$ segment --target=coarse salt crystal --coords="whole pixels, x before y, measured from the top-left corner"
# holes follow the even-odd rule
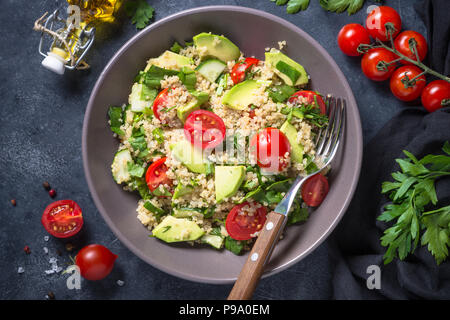
[[[118,286],[123,286],[124,285],[124,281],[120,280],[116,280],[118,281],[116,282]]]
[[[22,267],[18,267],[18,270],[17,271],[19,274],[24,273],[24,268]]]
[[[44,236],[44,241],[49,241],[49,236]]]
[[[47,247],[43,247],[44,253],[47,254],[48,254],[49,251]]]

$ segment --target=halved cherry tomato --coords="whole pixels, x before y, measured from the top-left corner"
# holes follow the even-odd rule
[[[423,90],[426,85],[426,79],[424,75],[422,75],[415,80],[411,85],[406,85],[405,80],[406,76],[410,81],[424,72],[421,69],[413,65],[399,67],[392,75],[390,81],[390,87],[391,91],[399,100],[406,101],[412,101],[418,98],[421,94]]]
[[[168,157],[164,157],[152,163],[148,168],[146,174],[146,180],[148,187],[152,192],[156,189],[161,185],[172,185],[172,180],[167,177],[166,173],[168,169],[164,163]]]
[[[423,105],[425,109],[431,112],[435,111],[445,106],[450,106],[450,83],[444,80],[436,80],[429,83],[423,90],[421,96],[421,100]]]
[[[156,97],[153,104],[153,112],[155,116],[158,120],[161,120],[160,115],[161,110],[162,110],[168,107],[167,104],[168,100],[168,96],[169,90],[170,89],[166,88],[162,90]]]
[[[289,141],[285,135],[278,129],[269,127],[262,130],[253,137],[250,142],[250,153],[256,158],[258,166],[272,172],[282,171],[289,163],[287,158],[285,157],[286,153],[290,152],[291,148]]]
[[[415,40],[417,53],[418,53],[419,61],[422,61],[425,57],[427,53],[428,48],[427,47],[427,42],[423,35],[415,31],[409,30],[402,32],[395,38],[394,43],[395,48],[401,53],[411,59],[417,61],[416,56],[411,50],[409,42]],[[411,65],[412,63],[401,59],[400,63],[407,65]]]
[[[83,277],[88,280],[100,280],[104,278],[109,275],[113,268],[114,263],[118,256],[113,253],[107,248],[101,245],[97,244],[91,244],[81,249],[76,256],[75,260],[75,264],[80,268],[80,272]]]
[[[366,19],[366,28],[373,39],[378,39],[382,41],[386,41],[389,40],[389,34],[386,29],[387,22],[391,27],[392,39],[400,32],[402,23],[400,16],[396,10],[390,7],[386,6],[376,6],[368,15]]]
[[[363,55],[361,62],[361,68],[366,77],[374,81],[383,81],[388,79],[394,71],[397,63],[393,63],[387,66],[383,66],[381,61],[384,61],[386,63],[390,63],[398,58],[394,53],[393,53],[383,48],[373,48]]]
[[[236,240],[247,240],[251,239],[253,234],[258,231],[261,230],[266,221],[267,209],[261,205],[255,202],[246,202],[234,206],[227,216],[225,227],[230,237]]]
[[[41,221],[47,232],[58,238],[67,238],[73,236],[79,232],[83,225],[83,220],[81,208],[79,206],[74,200],[61,200],[52,203],[46,207],[42,216]]]
[[[295,93],[289,98],[288,102],[294,104],[298,102],[298,97],[303,97],[307,99],[307,103],[311,105],[311,104],[315,104],[315,100],[317,100],[317,103],[320,110],[322,114],[326,114],[326,106],[324,101],[322,97],[319,93],[312,91],[304,90],[302,90]]]
[[[356,23],[352,23],[346,25],[342,27],[338,34],[337,41],[338,39],[338,44],[342,52],[350,56],[358,56],[363,53],[357,51],[359,44],[370,44],[370,38],[369,34],[365,28],[361,25]]]
[[[232,78],[234,84],[236,84],[243,81],[245,78],[247,71],[249,71],[252,66],[258,64],[260,60],[255,58],[245,58],[245,60],[243,61],[238,61],[234,66],[231,71],[231,80]]]
[[[319,206],[322,202],[326,196],[329,190],[329,186],[327,178],[323,174],[318,173],[307,180],[302,187],[301,193],[303,201],[309,206],[314,207]]]
[[[214,113],[206,110],[196,110],[187,116],[184,126],[185,137],[195,146],[201,146],[202,149],[213,148],[220,144],[224,140],[226,132],[226,128],[222,119]]]

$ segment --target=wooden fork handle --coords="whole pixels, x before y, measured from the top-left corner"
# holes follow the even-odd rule
[[[264,266],[270,257],[273,247],[279,238],[282,229],[287,218],[283,215],[282,215],[273,211],[267,215],[267,219],[265,225],[261,230],[244,266],[228,297],[228,300],[246,300],[251,298],[259,280],[263,272]]]

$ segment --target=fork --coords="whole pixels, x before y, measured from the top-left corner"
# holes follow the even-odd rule
[[[320,130],[315,140],[316,152],[316,156],[322,159],[320,167],[316,171],[311,173],[304,177],[301,176],[297,177],[293,184],[276,208],[267,215],[266,222],[261,230],[244,266],[228,297],[228,300],[239,300],[250,299],[263,272],[264,267],[268,261],[275,245],[281,234],[287,222],[287,217],[295,198],[303,183],[311,177],[320,172],[329,165],[335,156],[341,142],[345,128],[346,108],[346,103],[344,99],[329,97],[327,100],[329,124],[326,127]]]

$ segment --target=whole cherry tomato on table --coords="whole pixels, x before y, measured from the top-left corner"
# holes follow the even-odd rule
[[[238,240],[247,240],[251,239],[253,234],[258,231],[261,230],[266,220],[267,209],[261,205],[255,202],[244,202],[233,207],[227,217],[225,226],[227,231],[231,238]]]
[[[305,90],[301,90],[296,92],[289,98],[288,102],[293,104],[298,103],[299,98],[301,97],[306,98],[306,103],[311,105],[316,103],[317,100],[318,107],[320,110],[322,114],[326,114],[326,106],[324,101],[322,97],[319,93],[312,91]]]
[[[352,23],[344,26],[340,31],[337,38],[339,47],[340,47],[341,51],[347,55],[352,56],[358,56],[363,53],[357,51],[359,44],[370,44],[370,37],[368,32],[361,24]]]
[[[419,59],[421,62],[426,56],[428,48],[427,47],[427,42],[425,38],[419,33],[415,31],[409,30],[401,32],[395,39],[394,42],[395,49],[404,55],[413,60],[417,61],[415,53],[411,51],[410,41],[414,41],[416,44],[416,48]],[[401,64],[410,65],[413,64],[405,60],[401,60]]]
[[[88,280],[100,280],[104,278],[109,275],[113,268],[114,263],[118,256],[112,253],[110,250],[103,246],[98,244],[91,244],[81,249],[76,256],[75,261],[76,265],[80,268],[80,272],[83,277]]]
[[[58,238],[67,238],[73,236],[79,232],[83,225],[82,210],[76,202],[72,200],[59,200],[61,201],[56,201],[47,206],[42,216],[41,221],[47,232]]]
[[[301,192],[302,198],[305,203],[309,206],[314,207],[318,206],[322,203],[326,196],[329,190],[329,186],[327,178],[323,174],[318,173],[307,180],[302,187]]]
[[[421,97],[422,104],[429,112],[433,112],[445,106],[450,106],[450,83],[444,80],[436,80],[431,82],[423,89]]]
[[[167,177],[166,173],[168,169],[166,165],[164,164],[167,158],[168,157],[164,157],[152,163],[147,169],[145,178],[149,189],[153,192],[156,189],[161,185],[172,185],[172,180],[168,177]]]
[[[221,118],[213,112],[205,110],[198,110],[189,114],[184,125],[184,131],[186,138],[190,141],[192,145],[201,144],[202,149],[207,149],[216,147],[224,140],[226,133],[226,126]]]
[[[392,63],[392,61],[396,60],[397,56],[389,50],[382,48],[373,48],[363,55],[361,62],[361,67],[363,72],[366,76],[368,78],[375,81],[383,81],[388,79],[395,70],[395,63]],[[383,65],[382,61],[390,65]]]
[[[257,65],[259,63],[259,59],[253,58],[245,58],[245,60],[236,62],[234,66],[231,71],[231,80],[232,78],[234,84],[241,82],[245,79],[246,73],[250,70],[253,65]]]
[[[390,87],[391,91],[399,100],[406,101],[412,101],[418,98],[421,94],[426,84],[426,79],[424,75],[419,75],[424,72],[419,68],[413,65],[409,66],[403,66],[397,69],[392,75],[390,81]],[[411,80],[415,78],[415,80]]]
[[[373,39],[378,39],[382,41],[386,41],[389,40],[389,33],[386,27],[387,23],[392,34],[393,39],[400,32],[402,23],[400,16],[395,9],[387,6],[378,6],[371,11],[368,15],[366,19],[366,28]]]
[[[291,147],[287,138],[279,129],[269,127],[262,130],[253,137],[250,142],[250,153],[256,158],[258,166],[272,172],[282,171],[288,164],[288,159],[285,158],[286,153],[290,152]]]

